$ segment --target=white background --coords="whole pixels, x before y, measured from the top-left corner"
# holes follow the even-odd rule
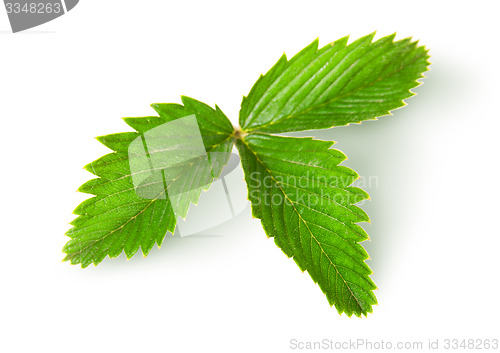
[[[497,1],[458,2],[454,1],[353,1],[340,3],[332,1],[82,1],[67,15],[23,33],[11,34],[5,11],[0,7],[0,126],[1,130],[0,219],[0,351],[5,352],[262,352],[289,352],[291,338],[303,341],[365,339],[376,341],[424,341],[451,338],[499,339],[499,331],[499,156],[499,34]],[[237,218],[210,231],[213,236],[170,239],[144,259],[139,255],[128,261],[124,256],[84,269],[61,262],[72,210],[87,196],[74,191],[92,176],[81,167],[109,151],[92,137],[129,130],[120,117],[152,115],[151,102],[179,102],[181,93],[213,105],[217,103],[236,125],[241,96],[247,93],[260,73],[267,71],[285,50],[290,57],[317,37],[323,45],[350,33],[352,40],[376,30],[379,37],[398,31],[397,39],[412,36],[430,49],[432,68],[408,106],[378,121],[315,133],[317,137],[334,139],[350,159],[345,163],[364,176],[377,176],[378,184],[367,188],[373,199],[363,206],[373,220],[365,226],[373,241],[364,244],[370,253],[379,304],[367,318],[348,318],[329,306],[319,287],[267,238],[258,220],[253,220],[248,209]]]

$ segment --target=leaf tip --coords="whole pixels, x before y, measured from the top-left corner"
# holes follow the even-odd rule
[[[107,140],[107,136],[105,135],[101,136],[99,136],[95,137],[96,140],[105,146],[111,149],[112,149],[109,145],[108,141]]]
[[[82,168],[85,170],[95,175],[95,171],[92,165],[93,162],[87,164]]]
[[[150,107],[158,114],[160,114],[161,108],[161,104],[159,103],[154,103],[150,104]]]
[[[376,29],[375,31],[374,31],[363,38],[365,38],[370,42],[372,42],[377,33]]]
[[[189,97],[185,95],[181,95],[180,97],[183,104],[186,105],[190,103],[192,101],[194,101],[194,99]]]

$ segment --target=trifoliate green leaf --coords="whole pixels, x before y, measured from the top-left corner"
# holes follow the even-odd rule
[[[129,259],[141,248],[144,255],[148,254],[155,243],[160,246],[167,232],[174,232],[177,216],[185,217],[190,204],[198,201],[202,189],[207,190],[214,177],[218,177],[229,158],[233,143],[233,127],[222,112],[190,98],[183,97],[183,104],[152,104],[159,116],[123,119],[138,132],[121,133],[99,137],[99,141],[114,151],[87,165],[85,169],[98,176],[80,187],[78,191],[95,195],[78,206],[73,213],[79,215],[72,223],[73,227],[66,233],[72,239],[64,246],[65,258],[75,264],[80,262],[83,268],[92,263],[96,265],[107,256],[116,258],[123,250]],[[154,163],[163,165],[182,155],[186,156],[172,167],[154,169]],[[182,146],[181,142],[187,139],[191,142],[197,138],[200,142],[198,146],[188,149]],[[165,146],[175,150],[169,155],[165,155]],[[161,129],[168,123],[174,123],[173,128]],[[198,130],[200,136],[190,136]]]
[[[374,33],[347,45],[347,37],[319,49],[317,40],[301,51],[288,62],[284,55],[265,76],[261,76],[242,103],[240,114],[240,126],[247,132],[281,132],[319,129],[355,123],[389,114],[392,110],[404,105],[403,100],[414,95],[410,90],[420,84],[417,81],[428,68],[428,55],[426,49],[410,39],[405,39],[394,42],[394,35],[382,38],[372,43]]]
[[[362,228],[355,223],[369,221],[368,216],[355,203],[369,198],[365,192],[349,185],[359,176],[352,170],[338,164],[347,158],[341,151],[329,149],[333,142],[260,134],[251,134],[236,142],[241,156],[254,216],[261,219],[264,229],[269,237],[274,237],[276,243],[288,257],[292,257],[301,269],[308,272],[326,295],[331,305],[335,305],[339,313],[354,314],[358,316],[372,311],[371,306],[377,302],[372,290],[376,288],[369,276],[371,271],[364,261],[369,256],[359,243],[369,238]]]
[[[357,123],[389,114],[391,110],[403,106],[429,65],[427,50],[410,39],[394,41],[394,34],[372,42],[374,33],[348,44],[347,36],[319,49],[317,39],[289,60],[284,55],[266,75],[261,76],[242,103],[239,118],[241,129],[235,130],[222,112],[190,98],[183,97],[183,104],[153,104],[160,117],[125,118],[126,123],[138,131],[104,136],[97,139],[114,151],[84,167],[98,177],[82,185],[79,191],[95,195],[77,207],[74,213],[78,215],[67,234],[71,239],[64,248],[66,260],[86,266],[99,263],[107,256],[116,258],[123,250],[129,258],[141,248],[146,256],[155,243],[161,245],[166,233],[174,231],[178,217],[185,217],[191,204],[197,202],[202,191],[208,189],[213,179],[219,176],[228,159],[235,140],[241,157],[254,217],[261,219],[265,232],[303,271],[307,271],[339,313],[359,316],[368,314],[377,300],[372,291],[377,288],[370,278],[371,271],[365,262],[369,256],[360,244],[369,237],[358,223],[369,221],[368,215],[355,204],[368,198],[368,193],[351,185],[359,176],[352,170],[340,164],[347,158],[342,152],[331,148],[332,142],[275,135],[282,132],[311,130]]]

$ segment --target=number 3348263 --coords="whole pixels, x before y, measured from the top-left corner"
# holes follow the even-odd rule
[[[62,10],[60,2],[50,3],[38,3],[32,2],[34,3],[23,3],[25,4],[17,3],[7,3],[5,4],[8,14],[12,13],[17,14],[23,13],[27,14],[44,13],[50,14],[51,13],[60,13]]]

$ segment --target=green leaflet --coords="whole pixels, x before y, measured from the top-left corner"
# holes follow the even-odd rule
[[[394,42],[394,34],[372,43],[374,33],[347,45],[347,36],[318,50],[318,40],[315,41],[296,55],[289,62],[284,55],[267,74],[259,79],[243,102],[240,114],[240,124],[243,130],[261,132],[281,132],[319,129],[345,125],[386,115],[392,110],[404,105],[403,100],[414,95],[410,90],[419,84],[416,80],[420,78],[429,65],[427,52],[424,47],[418,47],[416,42],[406,39]]]
[[[314,140],[307,138],[298,138],[253,134],[238,141],[237,145],[243,164],[254,216],[261,219],[265,231],[288,256],[293,258],[302,271],[307,270],[314,281],[318,283],[330,302],[341,313],[361,315],[372,311],[371,306],[377,302],[371,290],[377,288],[368,276],[372,272],[364,262],[369,256],[359,243],[368,239],[368,235],[355,223],[369,220],[368,216],[353,203],[369,198],[365,192],[349,185],[359,176],[353,171],[338,164],[347,158],[341,151],[329,149],[333,142]]]
[[[371,270],[365,262],[370,257],[360,244],[369,237],[358,223],[369,221],[368,215],[355,204],[368,198],[368,193],[351,185],[359,176],[352,170],[340,164],[347,158],[342,152],[331,148],[333,142],[275,135],[283,132],[320,129],[356,123],[386,115],[405,104],[403,100],[412,96],[411,89],[419,85],[418,80],[429,66],[427,50],[408,39],[394,42],[394,34],[373,42],[373,33],[348,44],[347,36],[319,49],[317,39],[288,61],[284,55],[266,75],[262,75],[242,102],[239,119],[241,129],[235,129],[218,107],[213,108],[190,98],[182,97],[183,104],[152,104],[159,116],[135,118],[125,118],[125,122],[137,131],[104,136],[97,139],[114,151],[84,167],[98,177],[80,186],[79,191],[95,195],[75,208],[77,216],[67,234],[71,238],[64,248],[65,260],[85,267],[92,263],[97,265],[107,256],[116,258],[123,250],[129,258],[141,248],[146,256],[155,243],[160,246],[167,232],[174,232],[177,217],[186,215],[191,203],[197,203],[201,192],[209,188],[213,179],[220,175],[235,142],[241,158],[253,216],[260,219],[266,233],[303,271],[307,271],[339,313],[359,316],[368,314],[377,300],[372,291],[377,288],[370,278]],[[183,149],[183,140],[193,141],[194,148]],[[166,124],[176,129],[161,130]]]
[[[141,248],[144,255],[147,255],[155,243],[160,246],[167,232],[173,232],[177,223],[170,198],[161,198],[161,193],[165,194],[165,188],[161,184],[161,192],[150,198],[139,197],[132,180],[128,155],[128,147],[136,138],[158,126],[195,113],[198,125],[208,157],[211,168],[212,177],[218,177],[229,158],[233,143],[233,127],[217,106],[215,110],[191,98],[183,97],[183,105],[173,104],[153,104],[153,108],[159,113],[159,117],[125,118],[125,122],[139,132],[135,133],[121,133],[99,137],[98,140],[114,151],[87,165],[85,169],[99,177],[80,186],[79,191],[96,196],[85,201],[76,208],[74,213],[80,215],[71,223],[73,227],[66,233],[71,239],[62,250],[68,255],[64,258],[74,264],[81,263],[83,268],[94,262],[95,266],[107,256],[116,258],[123,250],[129,259]],[[188,166],[178,171],[183,177],[175,181],[166,177],[169,188],[176,183],[180,183],[179,189],[185,188],[187,191],[177,201],[182,203],[179,207],[184,216],[190,203],[196,203],[200,195],[200,188],[189,189],[188,185],[203,171]],[[198,163],[198,167],[204,164]]]

